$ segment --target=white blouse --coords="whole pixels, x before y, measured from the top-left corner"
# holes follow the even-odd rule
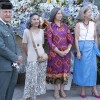
[[[23,36],[22,44],[23,43],[27,43],[27,48],[28,52],[27,55],[28,53],[27,60],[28,62],[35,61],[37,61],[37,55],[34,47],[33,46],[32,41],[30,35],[30,33],[28,29],[25,29]],[[39,51],[40,50],[42,53],[41,49],[42,50],[44,50],[42,44],[43,46],[44,32],[41,28],[40,31],[38,34],[33,32],[32,33],[35,44]],[[43,52],[44,52],[45,51],[43,51]]]
[[[81,21],[79,24],[80,27],[79,40],[94,40],[94,23],[95,22],[91,21],[90,20],[89,25],[87,29]]]

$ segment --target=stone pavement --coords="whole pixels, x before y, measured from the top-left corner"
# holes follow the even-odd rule
[[[96,98],[92,96],[91,95],[91,89],[89,86],[87,89],[87,98],[83,99],[79,96],[80,92],[80,88],[77,86],[72,86],[70,91],[66,91],[66,93],[68,97],[65,99],[62,98],[58,100],[100,100]],[[13,100],[24,100],[23,97],[23,93],[24,85],[17,85],[15,90],[14,93]],[[47,93],[43,95],[39,96],[40,100],[55,100],[53,96],[53,90],[47,90]],[[100,92],[100,85],[98,85],[97,87],[99,94]]]

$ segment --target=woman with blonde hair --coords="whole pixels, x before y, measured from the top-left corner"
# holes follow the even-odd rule
[[[97,98],[100,98],[100,96],[97,91],[96,85],[97,77],[97,67],[96,56],[97,52],[99,55],[99,52],[97,48],[97,42],[96,27],[95,22],[91,20],[91,14],[92,16],[91,9],[89,6],[84,6],[86,7],[82,7],[77,18],[77,22],[75,26],[75,41],[77,52],[76,57],[75,55],[74,66],[74,77],[73,82],[78,85],[82,87],[81,94],[80,96],[83,98],[87,97],[86,96],[86,94],[85,87],[88,86],[92,86],[92,95]]]

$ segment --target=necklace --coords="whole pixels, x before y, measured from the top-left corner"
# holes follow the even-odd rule
[[[84,25],[87,26],[89,25],[89,21],[88,23],[83,22]]]

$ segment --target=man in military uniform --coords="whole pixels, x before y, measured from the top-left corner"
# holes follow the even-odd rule
[[[13,62],[14,63],[21,64],[22,60],[22,55],[21,57],[18,53],[19,49],[18,51],[18,46],[17,46],[15,37],[13,29],[8,23],[11,19],[12,15],[12,10],[13,6],[11,2],[8,0],[0,0],[0,100],[12,100],[12,98],[15,86],[17,81],[18,73],[16,69],[17,68],[12,67]]]

